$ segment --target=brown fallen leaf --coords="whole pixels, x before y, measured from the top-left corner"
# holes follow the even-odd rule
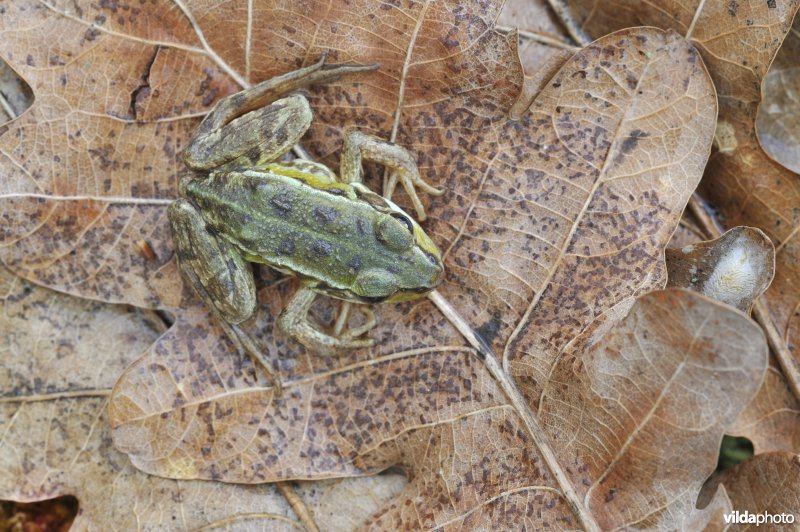
[[[511,0],[505,3],[497,23],[497,30],[506,33],[515,33],[520,37],[519,56],[525,74],[525,78],[522,90],[517,101],[509,111],[509,116],[516,121],[523,115],[547,82],[579,47],[572,44],[569,36],[562,29],[552,9],[547,5],[546,0]]]
[[[667,248],[666,253],[668,276],[668,286],[688,288],[696,290],[710,298],[736,307],[748,314],[754,301],[767,289],[774,275],[774,246],[764,233],[757,229],[746,227],[739,227],[730,230],[718,239],[710,241],[687,245],[679,249]]]
[[[297,530],[303,528],[292,510],[274,486],[233,486],[195,481],[172,480],[147,475],[134,468],[123,454],[113,448],[107,418],[107,403],[112,384],[119,373],[156,339],[160,327],[132,309],[74,298],[26,283],[0,266],[0,337],[3,341],[4,362],[0,377],[0,431],[4,436],[0,445],[0,500],[33,501],[71,493],[79,499],[80,510],[73,529],[193,529],[256,525],[274,530]],[[403,480],[397,477],[354,481],[335,481],[299,488],[304,497],[320,517],[331,515],[345,502],[356,498],[358,503],[348,503],[348,513],[330,520],[328,530],[349,530],[359,524],[401,489]]]
[[[669,274],[668,286],[690,288],[722,302],[736,305],[739,309],[749,313],[753,302],[767,288],[774,272],[774,246],[761,231],[751,228],[739,227],[730,230],[718,239],[706,242],[689,242],[680,248],[668,248],[666,252],[667,266]],[[753,443],[756,454],[775,451],[788,451],[800,449],[800,405],[792,393],[777,363],[773,360],[768,368],[766,376],[758,392],[729,430],[729,434],[746,437]]]
[[[766,153],[776,161],[795,173],[800,172],[800,120],[796,119],[800,111],[800,65],[797,60],[800,50],[800,19],[796,18],[793,27],[786,37],[769,70],[763,80],[762,91],[762,100],[759,106],[756,121],[756,132],[761,145]]]
[[[274,478],[368,474],[396,463],[407,470],[410,483],[373,524],[381,528],[430,527],[448,523],[465,527],[543,525],[574,527],[580,517],[605,528],[638,522],[640,526],[677,526],[690,516],[695,496],[680,496],[649,484],[649,478],[674,483],[693,494],[713,469],[722,432],[755,391],[763,374],[766,345],[758,329],[741,314],[688,292],[676,291],[645,295],[627,318],[602,339],[587,333],[559,363],[537,414],[547,435],[539,440],[525,427],[533,413],[508,403],[497,383],[472,354],[451,349],[390,354],[290,383],[281,399],[272,399],[271,390],[244,385],[235,377],[236,359],[216,359],[213,352],[195,351],[193,365],[158,354],[158,346],[126,372],[113,398],[112,415],[126,414],[127,421],[115,429],[115,440],[129,453],[137,466],[159,474],[197,476],[252,482]],[[588,515],[575,517],[566,505],[564,488],[578,490]],[[199,378],[180,386],[181,371],[206,372],[213,363],[220,378],[216,384]],[[551,473],[541,452],[555,453],[558,464],[575,464]],[[586,342],[593,343],[580,362],[575,360]],[[182,333],[173,329],[164,340],[175,341]],[[536,512],[537,518],[525,518],[523,507]],[[651,512],[662,504],[669,506],[666,514]],[[183,405],[176,407],[169,402],[178,397]],[[632,380],[638,393],[630,393]]]
[[[731,518],[745,520],[737,526],[731,526],[728,530],[756,530],[760,528],[777,531],[790,531],[797,530],[797,510],[800,506],[800,456],[793,453],[769,453],[756,456],[734,467],[714,476],[704,488],[697,505],[703,506],[720,485],[724,487],[736,512]],[[773,522],[761,521],[758,527],[755,520],[760,514],[764,520],[769,513],[773,518]],[[748,515],[756,514],[753,518]],[[748,523],[748,519],[754,519]]]

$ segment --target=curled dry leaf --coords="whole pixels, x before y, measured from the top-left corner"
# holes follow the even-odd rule
[[[425,169],[460,178],[447,201],[431,204],[429,228],[445,245],[450,276],[441,293],[503,353],[503,359],[481,358],[427,301],[380,307],[379,346],[371,353],[347,353],[334,360],[312,355],[270,334],[276,313],[293,287],[281,280],[268,281],[261,290],[259,320],[251,329],[282,372],[286,388],[279,398],[265,380],[255,380],[249,361],[234,354],[220,358],[225,342],[203,311],[183,311],[172,329],[119,380],[110,408],[116,442],[139,468],[162,475],[246,482],[370,474],[394,465],[405,468],[410,484],[371,521],[375,526],[555,527],[679,526],[693,518],[693,495],[714,466],[720,435],[756,389],[766,365],[762,334],[740,313],[682,290],[645,296],[624,321],[618,322],[637,294],[664,282],[663,248],[704,165],[714,125],[714,95],[700,60],[682,39],[649,28],[611,35],[576,55],[549,84],[521,123],[496,123],[482,117],[466,97],[419,108],[425,128],[412,115],[400,121],[397,138],[441,147],[423,155]]]
[[[800,19],[796,18],[791,31],[787,35],[768,72],[763,81],[763,99],[759,107],[756,122],[756,127],[759,140],[766,153],[776,161],[795,173],[800,172],[800,98],[800,65],[797,60],[800,55]]]
[[[713,477],[704,488],[698,501],[698,505],[705,505],[710,495],[716,492],[719,485],[724,486],[734,509],[740,513],[782,515],[782,521],[762,526],[771,531],[797,531],[797,510],[800,506],[800,457],[796,453],[782,453],[771,453],[755,456]],[[730,530],[758,529],[754,524],[746,525],[734,527]]]
[[[107,417],[108,396],[117,375],[157,338],[160,326],[128,308],[72,298],[25,282],[0,266],[0,337],[3,341],[3,367],[0,373],[0,431],[5,435],[0,445],[0,500],[34,501],[72,493],[79,499],[80,512],[74,524],[75,529],[197,529],[204,526],[222,527],[259,524],[272,530],[297,530],[302,528],[291,508],[274,487],[225,486],[213,483],[164,479],[144,474],[133,467],[127,458],[112,446]],[[398,492],[403,483],[394,478],[390,482],[360,481],[331,481],[320,486],[303,488],[305,496],[320,515],[332,514],[346,500],[358,495],[359,504],[348,504],[348,514],[333,522],[330,530],[350,530]]]
[[[668,248],[666,254],[668,277],[668,286],[694,289],[710,298],[732,305],[745,312],[749,312],[753,303],[768,287],[774,274],[774,247],[768,237],[757,228],[739,227],[730,230],[718,239],[685,246],[680,249]]]

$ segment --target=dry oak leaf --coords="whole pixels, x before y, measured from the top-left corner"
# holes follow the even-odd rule
[[[762,82],[792,23],[800,4],[795,0],[778,2],[746,1],[730,2],[680,1],[668,0],[654,4],[631,0],[575,0],[569,3],[586,30],[593,35],[601,35],[627,25],[644,24],[673,29],[690,39],[703,57],[716,86],[719,102],[719,118],[714,149],[699,192],[718,210],[718,220],[726,227],[743,225],[755,227],[765,232],[776,245],[776,263],[775,278],[765,295],[772,321],[796,360],[781,362],[792,389],[800,391],[800,368],[796,337],[800,326],[800,290],[800,208],[800,176],[772,160],[759,143],[756,130],[756,119],[762,96]]]
[[[719,301],[735,305],[741,310],[749,312],[753,302],[768,286],[774,272],[774,247],[761,231],[753,228],[738,227],[728,231],[718,239],[706,242],[690,242],[679,249],[671,248],[666,249],[667,266],[669,274],[668,286],[691,288]],[[728,431],[729,434],[746,437],[752,442],[756,454],[779,451],[800,451],[800,405],[790,389],[776,361],[771,360],[763,383],[757,394]]]
[[[488,122],[483,144],[462,144],[476,135],[476,118],[458,100],[439,104],[423,123],[399,127],[399,136],[426,135],[443,147],[427,162],[440,160],[439,170],[460,169],[467,194],[430,207],[432,234],[451,239],[446,258],[451,273],[442,292],[471,323],[486,315],[492,344],[507,347],[502,359],[473,349],[428,301],[380,306],[379,345],[371,352],[347,353],[336,359],[314,356],[270,333],[278,310],[294,288],[286,280],[268,277],[260,291],[260,316],[250,329],[281,370],[285,393],[277,398],[265,379],[253,377],[248,359],[218,354],[229,347],[201,308],[182,310],[176,325],[117,382],[110,407],[115,443],[143,470],[166,476],[245,482],[366,475],[397,465],[407,472],[410,484],[369,523],[379,527],[551,527],[678,526],[698,519],[693,497],[715,464],[720,436],[757,388],[766,366],[764,337],[743,314],[682,290],[651,294],[633,305],[635,295],[664,283],[663,249],[699,176],[710,146],[716,108],[713,92],[701,61],[680,36],[639,28],[606,37],[576,55],[549,84],[521,123]],[[455,162],[446,163],[446,153],[457,155]]]
[[[694,289],[710,298],[736,307],[744,312],[749,313],[754,301],[767,289],[774,275],[774,246],[764,233],[757,229],[746,227],[738,227],[730,230],[717,239],[687,245],[679,249],[667,248],[666,253],[668,276],[667,286]]]
[[[3,347],[3,365],[0,380],[0,499],[28,502],[69,494],[77,496],[80,508],[73,530],[192,529],[226,529],[259,525],[274,530],[298,530],[303,528],[282,495],[274,487],[230,486],[207,482],[172,480],[144,474],[131,465],[126,456],[113,448],[107,418],[108,395],[118,374],[158,337],[160,327],[132,309],[73,298],[27,283],[0,266],[0,343]],[[348,502],[348,514],[328,519],[328,530],[351,530],[402,489],[403,481],[397,474],[389,483],[368,479],[334,481],[301,487],[299,493],[318,516],[333,516],[344,500]]]

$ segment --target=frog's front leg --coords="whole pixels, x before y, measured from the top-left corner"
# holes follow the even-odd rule
[[[247,333],[241,330],[239,324],[254,315],[257,303],[255,284],[250,267],[237,249],[225,240],[210,233],[206,228],[206,223],[199,211],[189,200],[179,200],[171,204],[168,214],[172,229],[179,269],[184,279],[198,294],[215,317],[231,341],[240,353],[247,353],[262,365],[279,391],[281,387],[279,376],[269,361],[265,358]]]
[[[298,340],[301,344],[313,351],[328,355],[334,355],[340,349],[370,347],[374,345],[374,339],[368,338],[358,338],[375,327],[376,320],[373,312],[367,308],[361,309],[367,317],[367,322],[360,327],[349,329],[337,336],[327,334],[314,326],[309,322],[308,313],[318,294],[311,287],[300,287],[281,313],[278,320],[278,325],[284,332]]]
[[[398,178],[412,201],[419,221],[425,220],[426,216],[424,208],[415,190],[415,185],[431,195],[442,195],[443,191],[436,189],[422,179],[417,166],[411,154],[402,147],[374,136],[365,134],[358,131],[348,131],[345,137],[344,146],[340,164],[340,178],[347,183],[357,183],[362,181],[362,160],[372,161],[383,165],[390,169],[391,173],[389,181],[384,191],[384,197],[391,199]]]
[[[228,165],[254,167],[273,161],[286,152],[301,138],[310,125],[312,118],[312,113],[306,98],[299,94],[283,97],[300,88],[337,79],[343,75],[376,69],[378,65],[325,65],[325,55],[316,64],[267,80],[249,88],[221,99],[201,123],[183,153],[185,164],[195,171],[207,171]]]

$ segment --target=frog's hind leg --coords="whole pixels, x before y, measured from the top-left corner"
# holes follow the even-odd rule
[[[338,336],[327,334],[309,322],[308,313],[318,294],[310,288],[301,287],[294,295],[282,312],[278,320],[278,325],[283,331],[297,339],[301,344],[314,351],[327,355],[335,355],[340,349],[370,347],[375,344],[372,338],[357,338],[375,327],[374,313],[366,312],[368,319],[366,324],[360,327],[346,331]]]
[[[257,300],[254,280],[249,265],[235,248],[225,240],[217,237],[205,229],[205,221],[192,203],[186,200],[178,200],[171,205],[168,213],[172,229],[179,269],[183,278],[197,293],[240,353],[249,355],[264,367],[279,393],[281,388],[280,378],[273,366],[262,354],[248,334],[239,327],[240,323],[250,318],[255,312]]]
[[[227,165],[243,164],[249,166],[257,166],[274,160],[291,148],[310,126],[312,115],[311,110],[304,96],[297,94],[285,97],[289,93],[303,87],[334,80],[343,75],[376,69],[378,65],[325,65],[325,55],[316,64],[267,80],[240,92],[223,98],[202,122],[190,141],[183,155],[186,165],[195,170],[208,170]]]
[[[390,169],[391,173],[389,181],[384,190],[384,197],[391,198],[398,179],[399,179],[412,201],[419,221],[423,221],[426,217],[424,208],[415,190],[415,186],[432,195],[442,195],[443,191],[436,189],[423,180],[411,153],[402,147],[374,136],[351,130],[346,133],[340,167],[341,180],[347,183],[362,182],[362,160],[373,161],[383,165]]]

